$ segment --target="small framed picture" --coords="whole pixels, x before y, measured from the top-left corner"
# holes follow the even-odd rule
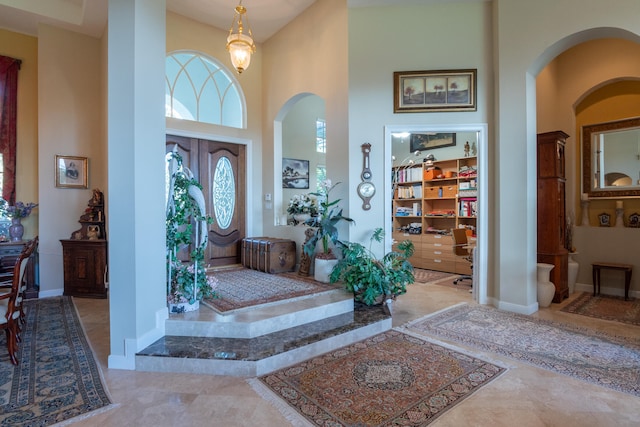
[[[628,227],[633,228],[640,228],[640,214],[636,213],[634,213],[629,216],[628,223]]]
[[[84,189],[88,188],[88,158],[84,157],[57,155],[55,157],[55,186],[58,188],[77,188]]]
[[[413,153],[416,151],[422,151],[436,148],[452,146],[456,145],[456,133],[412,133],[410,137],[410,152]]]
[[[611,219],[611,215],[607,213],[602,213],[598,215],[599,221],[599,225],[602,227],[610,227],[611,224],[610,219]]]
[[[309,161],[305,160],[286,158],[282,158],[282,165],[283,169],[282,174],[283,189],[309,189]]]

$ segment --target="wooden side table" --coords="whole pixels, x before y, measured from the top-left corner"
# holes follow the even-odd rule
[[[593,295],[600,294],[600,272],[602,269],[619,270],[624,271],[625,275],[625,300],[629,299],[628,295],[629,291],[632,271],[633,266],[628,264],[602,263],[592,263],[592,270],[594,291]]]

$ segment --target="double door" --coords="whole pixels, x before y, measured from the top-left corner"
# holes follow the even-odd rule
[[[208,244],[205,253],[205,264],[212,266],[223,266],[241,263],[241,241],[245,237],[246,223],[246,149],[245,145],[225,143],[201,139],[167,135],[166,141],[166,153],[175,150],[182,156],[184,166],[188,167],[202,186],[207,214],[213,217],[214,221],[208,228]],[[189,249],[184,249],[179,257],[187,260]]]

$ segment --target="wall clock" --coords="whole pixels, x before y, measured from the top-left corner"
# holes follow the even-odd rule
[[[362,144],[363,160],[363,169],[361,175],[362,182],[358,185],[357,190],[358,195],[362,198],[363,202],[362,209],[366,211],[371,209],[370,199],[375,195],[376,190],[374,185],[371,181],[372,175],[370,167],[370,159],[369,155],[371,150],[371,144],[367,143]]]

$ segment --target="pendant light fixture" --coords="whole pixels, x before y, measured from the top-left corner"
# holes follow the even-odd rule
[[[251,56],[255,51],[255,45],[252,36],[252,32],[249,26],[248,16],[246,14],[247,10],[242,4],[242,0],[240,0],[239,5],[235,7],[235,11],[232,23],[230,29],[226,47],[230,54],[232,64],[238,73],[240,74],[250,66]],[[247,25],[247,34],[244,33],[243,16]]]

